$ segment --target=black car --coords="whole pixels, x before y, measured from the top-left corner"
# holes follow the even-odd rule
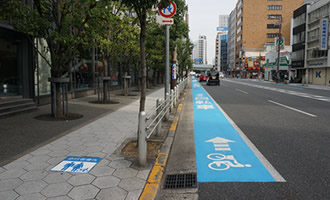
[[[207,85],[212,85],[212,84],[216,85],[220,85],[220,81],[219,74],[218,72],[210,72],[208,75],[207,81]]]

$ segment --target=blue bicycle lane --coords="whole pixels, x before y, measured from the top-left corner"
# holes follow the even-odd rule
[[[193,79],[192,82],[194,118],[195,147],[196,153],[197,175],[198,182],[276,182],[275,179],[245,142],[233,126],[224,115],[197,80]]]

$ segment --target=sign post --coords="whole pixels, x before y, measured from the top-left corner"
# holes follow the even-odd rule
[[[159,5],[158,10],[159,14],[166,19],[158,20],[157,21],[161,24],[162,24],[166,26],[166,34],[165,38],[166,38],[165,44],[166,50],[165,72],[165,100],[167,92],[169,95],[170,91],[170,85],[169,60],[169,32],[170,24],[173,24],[173,19],[170,18],[175,15],[177,7],[175,3],[171,2],[170,1],[170,5],[168,7],[164,8],[163,9],[161,5]]]

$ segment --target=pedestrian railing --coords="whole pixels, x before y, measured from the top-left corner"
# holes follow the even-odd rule
[[[188,79],[184,79],[181,81],[171,91],[169,95],[167,92],[165,100],[157,98],[156,105],[148,114],[144,111],[139,113],[138,141],[139,159],[139,163],[141,166],[145,166],[147,161],[147,142],[153,134],[159,135],[161,131],[162,127],[162,120],[169,120],[169,113],[173,111],[173,109],[177,104],[179,100],[180,95],[186,87]]]

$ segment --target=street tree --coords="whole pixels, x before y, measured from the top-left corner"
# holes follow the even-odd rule
[[[141,72],[140,70],[141,76],[141,87],[140,108],[140,112],[145,111],[146,89],[146,55],[145,42],[146,38],[147,18],[148,14],[152,8],[157,8],[159,3],[160,3],[164,6],[169,5],[169,0],[162,0],[159,2],[159,0],[119,0],[128,7],[133,9],[134,10],[139,22],[140,28],[140,58],[141,60],[140,65]]]
[[[34,38],[41,38],[45,40],[47,44],[47,49],[50,54],[50,61],[40,52],[40,56],[44,58],[51,68],[51,78],[61,78],[64,73],[68,71],[72,58],[78,54],[77,47],[82,43],[85,26],[91,17],[90,12],[96,5],[96,0],[42,0],[26,1],[31,3],[26,3],[20,0],[7,0],[5,1],[1,1],[0,14],[0,20],[5,20],[18,31],[27,34],[31,40],[31,44],[35,45]],[[62,119],[63,113],[61,102],[60,84],[56,83],[55,91],[51,91],[56,93],[56,102],[53,101],[52,104],[56,104],[56,110],[53,111],[52,115]]]
[[[183,78],[184,74],[183,72],[185,71],[185,74],[187,77],[188,71],[192,69],[192,65],[193,63],[191,57],[192,52],[193,48],[193,44],[191,42],[189,38],[186,39],[177,41],[177,54],[178,66],[180,66],[178,72],[179,70],[179,76]]]
[[[103,69],[100,75],[104,78],[105,77],[111,77],[112,74],[111,69],[114,69],[114,63],[118,62],[123,63],[123,60],[128,58],[128,54],[132,52],[137,50],[138,30],[137,26],[134,25],[134,18],[131,17],[129,11],[126,7],[121,4],[117,2],[106,0],[102,0],[104,1],[99,1],[97,7],[93,9],[92,14],[93,18],[89,21],[87,31],[86,37],[93,38],[88,41],[95,44],[93,45],[98,47],[99,53],[100,58],[103,64]],[[104,84],[103,85],[103,96],[102,103],[108,103],[108,84]],[[128,71],[127,67],[124,67],[124,71]],[[88,49],[89,44],[85,45]],[[109,82],[104,80],[104,83],[108,83]],[[120,67],[124,66],[121,63]]]

